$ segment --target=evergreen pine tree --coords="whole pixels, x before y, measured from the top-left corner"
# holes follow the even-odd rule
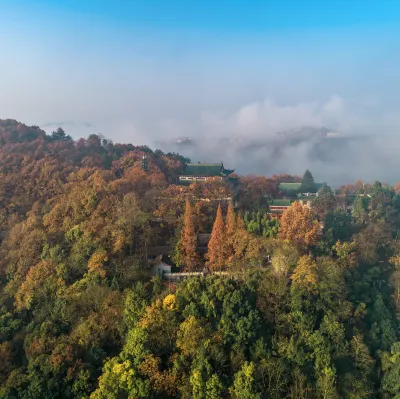
[[[302,193],[307,193],[307,192],[311,193],[315,193],[317,191],[316,188],[313,176],[309,170],[306,170],[303,176],[303,178],[301,184],[301,189],[300,189]]]
[[[120,289],[117,278],[116,277],[115,275],[111,281],[111,285],[110,286],[111,290],[116,291]]]
[[[358,223],[366,223],[368,220],[368,201],[367,197],[362,196],[360,196],[355,199],[353,206],[352,216],[355,218]]]
[[[312,208],[315,213],[321,218],[321,220],[325,217],[327,213],[333,211],[335,208],[336,203],[336,199],[334,194],[330,187],[324,183],[318,191],[318,195],[317,195],[312,202]]]

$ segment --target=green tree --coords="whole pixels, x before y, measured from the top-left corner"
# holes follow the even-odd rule
[[[191,397],[194,399],[204,399],[206,398],[205,385],[206,385],[201,371],[196,369],[192,373],[190,377],[190,381],[192,388],[192,393]]]
[[[207,328],[202,325],[200,321],[193,316],[189,316],[186,320],[181,323],[178,333],[177,338],[176,345],[180,350],[182,354],[186,356],[190,356],[194,357],[201,346],[203,341],[207,338],[208,334]]]
[[[368,198],[363,194],[361,195],[356,197],[353,206],[352,214],[358,223],[362,223],[365,224],[368,220],[368,203],[369,205]]]
[[[137,282],[133,288],[127,292],[125,301],[124,314],[124,320],[127,327],[129,329],[133,328],[139,320],[143,314],[145,310],[147,303],[146,298],[147,296],[145,288],[141,282]]]
[[[126,235],[129,248],[129,254],[132,255],[135,250],[141,255],[145,255],[145,252],[150,239],[149,220],[149,215],[141,209],[140,200],[135,192],[132,192],[124,196],[122,201],[117,208],[118,223],[121,227]]]
[[[394,398],[400,398],[400,342],[397,342],[392,345],[390,353],[387,352],[383,354],[382,361],[382,368],[384,375],[382,381],[382,389],[389,397]]]
[[[217,375],[215,374],[214,374],[207,380],[206,385],[206,395],[205,399],[219,399],[223,397],[224,387],[221,381]]]
[[[348,397],[360,398],[371,397],[374,392],[373,382],[374,364],[374,360],[370,355],[368,347],[363,341],[362,335],[357,332],[353,337],[351,343],[351,354],[354,364],[353,363],[354,369],[353,374],[348,387],[346,388]]]
[[[317,189],[315,184],[314,179],[310,171],[308,170],[306,170],[304,174],[301,182],[301,186],[300,191],[303,193],[315,193]]]
[[[278,218],[272,217],[266,213],[259,211],[250,213],[246,212],[245,217],[245,223],[247,231],[251,234],[271,238],[276,238],[278,234],[280,224]]]
[[[334,194],[329,186],[324,183],[318,191],[317,196],[313,199],[312,204],[312,209],[314,213],[318,215],[321,221],[326,216],[328,212],[332,212],[334,210],[336,203],[336,199]]]
[[[322,399],[338,399],[339,397],[335,385],[335,373],[333,369],[327,366],[322,372],[316,383],[317,387],[318,397]]]
[[[150,393],[150,385],[149,381],[143,380],[132,365],[131,361],[127,360],[124,361],[117,358],[111,358],[105,365],[103,369],[103,374],[99,379],[99,388],[91,395],[91,399],[118,399],[123,397],[148,398]]]
[[[325,224],[324,228],[325,234],[329,243],[333,246],[338,240],[342,241],[346,241],[350,239],[353,231],[351,214],[350,216],[347,212],[340,208],[333,211],[328,212],[325,218]]]
[[[250,362],[246,362],[241,369],[235,374],[234,379],[233,385],[230,389],[233,397],[239,399],[261,399],[261,393],[257,381],[255,377],[256,373],[256,369],[254,363]]]
[[[64,130],[60,127],[55,131],[53,131],[50,137],[52,141],[72,141],[72,140],[71,136],[67,135]]]

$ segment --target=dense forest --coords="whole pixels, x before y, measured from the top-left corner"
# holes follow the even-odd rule
[[[303,191],[312,191],[315,183],[309,171],[302,176],[237,176],[180,186],[175,178],[190,160],[180,155],[135,145],[118,144],[97,135],[75,141],[60,128],[49,135],[39,129],[11,120],[0,120],[0,399],[72,398],[91,399],[149,398],[240,399],[285,398],[301,399],[324,398],[400,398],[400,206],[399,185],[358,182],[341,187],[335,192],[324,183],[310,202],[295,200],[283,213],[275,215],[269,208],[268,198],[283,198],[278,182],[301,182]],[[159,248],[168,248],[172,265],[180,272],[197,274],[179,281],[167,280],[152,272],[151,263]],[[350,211],[339,205],[340,194],[352,194],[355,199]],[[199,242],[200,235],[208,237],[206,245]]]

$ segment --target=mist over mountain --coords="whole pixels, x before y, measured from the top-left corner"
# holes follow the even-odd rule
[[[269,175],[281,173],[300,174],[306,169],[311,169],[318,178],[336,186],[346,182],[364,178],[366,181],[381,180],[392,183],[398,180],[396,171],[400,165],[396,155],[398,140],[396,136],[387,135],[382,137],[375,135],[347,135],[325,127],[315,127],[309,126],[277,132],[273,135],[266,135],[257,139],[247,136],[215,138],[209,137],[205,139],[180,136],[179,140],[159,141],[154,144],[165,150],[179,152],[196,162],[200,161],[213,162],[223,161],[227,167],[234,168],[241,174],[258,174]]]
[[[397,171],[400,167],[398,152],[400,145],[398,133],[400,122],[392,109],[366,101],[353,101],[337,96],[332,96],[327,101],[301,102],[294,104],[286,103],[278,104],[269,100],[244,104],[234,107],[208,109],[201,107],[190,112],[184,107],[171,112],[169,116],[132,114],[131,119],[116,116],[112,106],[102,117],[58,123],[66,132],[75,138],[86,137],[91,134],[99,134],[116,142],[146,145],[166,151],[178,152],[190,158],[195,162],[220,162],[242,174],[259,174],[268,176],[281,173],[302,174],[304,170],[310,169],[319,181],[325,181],[334,186],[360,179],[367,181],[377,180],[392,183],[398,181]],[[48,134],[56,128],[57,122],[40,124]]]
[[[223,161],[225,165],[241,174],[260,174],[268,176],[277,173],[302,174],[305,169],[311,169],[318,181],[326,181],[334,186],[360,179],[367,181],[381,180],[390,183],[398,181],[397,171],[400,166],[400,160],[397,155],[400,144],[397,132],[400,126],[400,121],[393,109],[367,100],[351,100],[338,96],[332,96],[325,101],[291,103],[285,102],[280,104],[268,100],[239,105],[235,107],[216,107],[212,109],[200,106],[189,111],[184,107],[171,111],[168,116],[138,114],[133,112],[131,118],[124,118],[116,115],[111,104],[108,112],[102,116],[74,122],[64,122],[60,125],[74,138],[86,137],[90,134],[100,134],[117,142],[130,143],[181,153],[194,161],[216,162]],[[40,125],[49,133],[54,130],[57,122]]]
[[[268,176],[277,173],[302,174],[305,169],[311,169],[318,181],[326,181],[334,186],[360,179],[367,181],[381,180],[390,183],[398,181],[397,171],[400,166],[398,151],[400,143],[398,135],[399,119],[390,107],[385,108],[383,103],[375,103],[365,99],[354,100],[335,95],[323,101],[300,102],[296,103],[284,102],[280,103],[270,100],[251,102],[234,107],[207,109],[190,114],[183,111],[165,119],[155,118],[151,120],[133,119],[131,125],[125,124],[125,129],[117,129],[112,132],[125,141],[129,136],[131,142],[137,140],[153,147],[181,153],[194,161],[223,162],[228,168],[234,168],[239,174],[260,174]]]
[[[360,179],[367,181],[378,180],[393,183],[399,180],[397,171],[400,167],[400,160],[397,155],[400,143],[397,135],[393,133],[386,134],[369,132],[364,134],[358,131],[354,134],[323,126],[301,126],[294,128],[277,130],[273,133],[266,128],[265,133],[250,131],[235,131],[231,134],[227,133],[225,128],[217,130],[200,126],[191,130],[192,135],[183,135],[185,129],[177,124],[165,130],[144,124],[140,129],[140,124],[130,123],[121,124],[116,123],[102,124],[64,122],[58,123],[54,122],[40,126],[48,133],[60,126],[75,138],[86,137],[91,134],[99,134],[112,140],[139,145],[143,144],[166,151],[177,152],[189,158],[194,162],[223,162],[228,167],[241,174],[253,174],[270,175],[284,173],[301,175],[306,168],[312,170],[317,179],[335,186]],[[174,135],[175,130],[180,133]]]

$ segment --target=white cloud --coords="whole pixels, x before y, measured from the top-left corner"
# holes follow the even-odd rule
[[[386,126],[389,120],[393,124],[393,113],[379,113],[379,117],[369,111],[380,106],[376,102],[367,104],[346,99],[335,94],[323,102],[305,102],[296,104],[280,105],[271,100],[252,102],[232,109],[208,110],[188,120],[175,119],[166,121],[158,125],[158,137],[163,137],[165,148],[180,151],[194,160],[217,161],[223,160],[230,167],[236,168],[240,173],[256,173],[270,175],[277,173],[285,173],[302,174],[305,169],[311,169],[319,180],[325,180],[334,185],[358,179],[393,181],[400,180],[395,173],[400,167],[400,158],[396,155],[400,142],[398,135],[383,135],[374,130],[376,126]],[[325,127],[355,137],[350,140],[322,141],[315,139],[295,144],[282,143],[276,134],[280,131],[299,128],[304,126]],[[189,132],[197,143],[195,147],[172,147],[167,143],[174,137],[186,135],[182,132]],[[373,138],[368,136],[374,133]]]

